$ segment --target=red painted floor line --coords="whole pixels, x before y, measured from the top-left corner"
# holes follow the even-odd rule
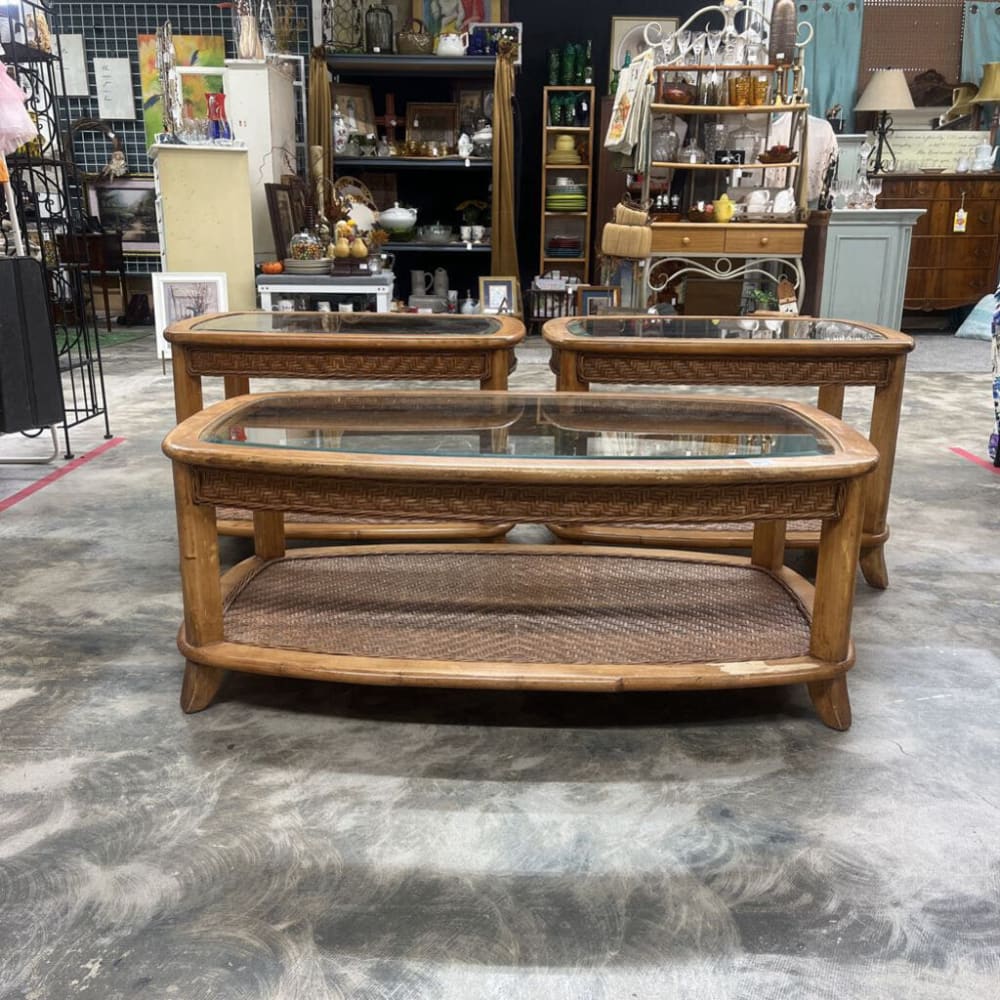
[[[1000,468],[994,466],[992,462],[979,457],[971,453],[964,449],[957,447],[951,447],[950,450],[954,453],[994,473],[1000,473]]]
[[[99,457],[109,450],[125,441],[123,437],[116,437],[104,443],[85,454],[70,461],[65,465],[53,471],[41,479],[8,497],[0,499],[0,513],[22,501],[83,465]]]

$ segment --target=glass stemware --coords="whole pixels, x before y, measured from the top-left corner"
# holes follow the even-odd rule
[[[872,197],[872,203],[871,207],[875,209],[877,198],[881,194],[883,187],[883,181],[880,176],[876,175],[868,178],[867,185]]]
[[[722,29],[707,29],[706,33],[706,42],[709,54],[709,62],[713,64],[718,64],[718,54],[722,43],[723,33]]]

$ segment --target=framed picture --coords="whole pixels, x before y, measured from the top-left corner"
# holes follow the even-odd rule
[[[517,43],[515,52],[514,65],[521,66],[523,58],[523,22],[518,22],[495,21],[493,22],[477,22],[470,25],[470,32],[483,32],[485,36],[485,54],[494,55],[497,50],[496,46],[501,37],[507,37],[513,39]]]
[[[576,308],[577,316],[594,316],[599,314],[601,307],[619,307],[621,299],[621,289],[617,286],[584,286],[577,289]]]
[[[518,277],[492,276],[479,276],[479,293],[482,312],[488,314],[511,313],[519,316],[521,312],[519,289]]]
[[[477,121],[483,119],[492,122],[494,101],[492,89],[469,89],[462,87],[456,92],[456,101],[458,109],[460,131],[467,132],[470,136],[475,131]]]
[[[160,241],[156,217],[154,178],[130,177],[98,182],[88,186],[88,200],[89,214],[98,220],[102,230],[106,232],[121,232],[124,251],[128,253],[160,253]]]
[[[613,78],[614,71],[622,69],[627,53],[631,56],[631,61],[648,48],[644,35],[646,25],[653,23],[659,26],[660,38],[664,38],[676,31],[679,21],[675,18],[624,17],[612,17],[609,80]]]
[[[346,84],[335,81],[332,85],[332,98],[339,109],[348,133],[364,135],[377,134],[377,128],[371,87],[366,85]]]
[[[227,277],[226,273],[194,272],[161,272],[151,274],[154,307],[155,331],[158,356],[162,359],[171,357],[171,345],[163,336],[164,330],[173,323],[208,313],[228,311],[227,286]]]
[[[279,259],[284,259],[287,255],[289,244],[293,235],[298,231],[293,190],[290,186],[270,183],[264,183],[271,227],[275,248],[275,256]]]
[[[434,36],[443,32],[460,32],[469,31],[474,24],[486,22],[502,22],[508,17],[506,0],[412,0],[412,16],[423,22],[427,31]]]
[[[406,105],[406,140],[418,142],[436,141],[445,143],[449,148],[456,147],[458,139],[458,123],[459,115],[457,103],[419,103],[411,102]]]
[[[157,60],[156,35],[138,35],[138,60],[142,109],[147,148],[154,144],[156,135],[164,131],[163,104]],[[176,35],[172,37],[176,66],[181,67],[219,67],[222,71],[225,61],[225,40],[223,36]],[[185,75],[180,78],[185,117],[197,119],[207,118],[207,93],[218,92],[224,88],[222,75]]]

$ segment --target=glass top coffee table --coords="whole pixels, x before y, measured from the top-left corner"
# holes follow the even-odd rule
[[[884,550],[889,534],[887,515],[907,356],[914,342],[902,333],[856,322],[792,317],[702,317],[642,315],[555,319],[545,324],[542,331],[552,350],[551,364],[560,390],[583,391],[593,384],[648,385],[819,386],[818,407],[838,418],[842,413],[845,386],[874,386],[869,436],[882,458],[878,469],[866,485],[866,507],[860,562],[867,583],[880,589],[889,585]],[[558,535],[576,540],[727,549],[747,545],[746,528],[732,522],[706,526],[651,524],[627,526],[607,524],[550,526]],[[799,520],[789,525],[787,541],[790,547],[815,548],[819,541],[819,526]]]
[[[845,674],[854,662],[849,625],[862,513],[862,479],[877,463],[876,451],[862,436],[819,410],[784,402],[627,394],[411,392],[257,394],[220,403],[190,417],[167,436],[163,446],[174,467],[185,614],[178,645],[187,659],[181,706],[193,712],[209,705],[228,669],[369,684],[608,691],[745,687],[805,682],[822,721],[838,729],[851,723]],[[473,524],[498,520],[571,523],[730,519],[754,524],[751,557],[629,548],[552,545],[444,544],[372,545],[284,551],[284,519],[288,512],[407,521],[437,518]],[[220,578],[214,509],[234,504],[254,511],[255,555]],[[783,564],[784,520],[802,515],[823,520],[816,590]]]
[[[164,334],[172,346],[176,418],[179,423],[203,407],[202,378],[212,376],[224,378],[227,399],[250,392],[250,378],[389,380],[475,381],[484,389],[507,389],[509,373],[516,367],[515,347],[525,336],[523,324],[513,317],[400,314],[247,311],[200,316],[171,325]],[[335,522],[306,515],[294,515],[285,526],[289,538],[344,538],[494,537],[509,531],[510,523],[492,525],[357,523],[349,516]],[[220,534],[244,536],[253,534],[249,512],[233,508],[224,512],[219,519]]]

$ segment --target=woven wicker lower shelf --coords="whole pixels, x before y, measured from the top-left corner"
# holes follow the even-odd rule
[[[352,549],[303,549],[273,561],[246,560],[225,576],[224,641],[192,648],[181,633],[180,647],[189,660],[225,669],[384,685],[605,690],[745,687],[818,680],[842,674],[854,659],[834,665],[809,656],[812,587],[791,571],[769,572],[738,557],[614,548],[474,545],[383,545]]]

